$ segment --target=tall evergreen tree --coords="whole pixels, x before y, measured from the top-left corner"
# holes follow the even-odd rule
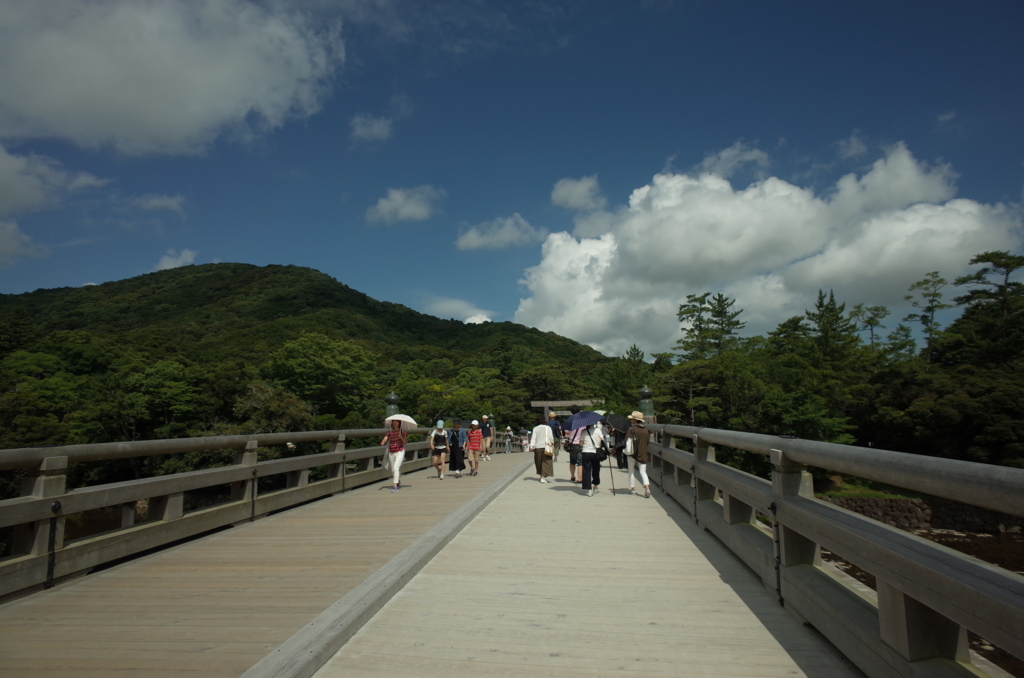
[[[737,301],[727,297],[721,293],[717,293],[708,304],[709,323],[708,321],[710,341],[716,356],[721,356],[724,351],[735,347],[738,342],[737,332],[745,328],[745,323],[737,320],[744,309],[731,310]]]
[[[814,310],[805,312],[805,317],[811,324],[810,330],[822,367],[835,370],[842,366],[850,359],[852,350],[857,345],[858,339],[856,335],[857,325],[846,317],[844,304],[837,303],[831,289],[826,299],[823,289],[819,291]]]
[[[876,329],[885,328],[881,321],[890,314],[889,310],[884,306],[879,305],[875,306],[869,306],[859,303],[854,306],[849,315],[850,319],[856,323],[858,327],[858,331],[868,330],[870,339],[870,346],[873,353],[876,349]]]
[[[933,346],[941,328],[935,319],[936,312],[953,307],[949,304],[944,303],[942,289],[947,285],[947,281],[939,275],[937,270],[928,274],[925,278],[912,284],[908,291],[917,292],[920,298],[916,299],[912,294],[904,297],[914,307],[920,309],[921,313],[912,313],[905,316],[904,321],[915,321],[921,324],[925,334],[925,346],[924,353],[925,361],[930,363]]]
[[[699,295],[687,295],[685,303],[680,305],[677,316],[679,321],[685,325],[681,330],[684,337],[676,342],[677,352],[683,360],[703,360],[708,358],[711,352],[710,315],[710,310],[708,302],[711,292],[706,292]]]

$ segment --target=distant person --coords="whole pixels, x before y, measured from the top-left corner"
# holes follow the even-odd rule
[[[490,460],[491,458],[490,453],[494,438],[494,430],[492,425],[490,424],[488,415],[483,415],[480,427],[482,435],[481,457],[486,460]]]
[[[581,456],[582,450],[579,439],[583,429],[567,430],[563,428],[564,436],[564,448],[567,452],[570,475],[570,479],[574,484],[582,482],[582,461]],[[571,416],[580,413],[580,408],[576,405],[571,405],[570,410]],[[579,469],[577,480],[577,468]]]
[[[454,473],[456,478],[460,478],[466,467],[464,461],[464,452],[467,439],[467,431],[461,428],[461,420],[457,418],[453,420],[453,428],[448,437],[449,461],[449,471]]]
[[[467,433],[467,442],[466,447],[467,459],[470,469],[470,476],[478,476],[478,472],[483,441],[483,435],[477,420],[472,420],[470,429]]]
[[[514,433],[511,426],[507,426],[505,431],[503,435],[504,441],[505,453],[509,455],[512,451],[512,445],[514,437]]]
[[[581,433],[580,438],[582,465],[582,487],[587,496],[592,497],[598,491],[600,483],[600,463],[598,459],[598,452],[606,445],[600,423],[577,430]]]
[[[561,448],[562,432],[561,424],[558,421],[554,412],[549,412],[547,424],[551,429],[554,440],[554,448],[553,461],[557,461],[558,456]]]
[[[388,446],[388,457],[387,455],[388,466],[393,472],[393,483],[392,492],[397,492],[400,488],[400,473],[405,454],[405,446],[407,438],[407,432],[401,429],[401,421],[397,420],[391,420],[391,428],[385,435],[380,444]]]
[[[438,474],[438,479],[444,479],[444,469],[445,459],[449,450],[448,435],[444,428],[444,422],[438,419],[435,430],[431,434],[429,439],[433,466]]]
[[[547,483],[547,477],[553,477],[553,470],[554,438],[550,428],[542,417],[538,417],[530,439],[529,447],[533,450],[536,471],[539,477],[539,483]]]
[[[637,410],[628,415],[631,425],[626,434],[626,450],[629,478],[629,483],[631,494],[636,494],[634,487],[634,466],[638,466],[640,479],[645,491],[644,498],[650,498],[650,485],[646,470],[649,458],[648,451],[648,445],[650,438],[650,433],[646,427],[643,414]]]

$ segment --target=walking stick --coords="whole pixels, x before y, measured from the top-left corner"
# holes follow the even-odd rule
[[[611,481],[612,489],[612,495],[615,496],[615,492],[614,479],[612,472],[612,466],[611,461],[612,455],[610,454],[608,455],[609,467],[609,476]]]

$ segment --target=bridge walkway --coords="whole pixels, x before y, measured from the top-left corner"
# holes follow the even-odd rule
[[[799,623],[731,552],[691,520],[675,501],[654,488],[651,500],[628,494],[626,471],[614,471],[615,496],[605,470],[601,492],[588,499],[568,479],[562,462],[555,469],[563,479],[542,485],[531,471],[524,474],[475,518],[315,674],[315,678],[386,675],[455,678],[461,676],[716,676],[845,678],[864,675],[816,631]]]
[[[0,678],[57,678],[162,677],[236,678],[432,528],[526,459],[524,454],[496,455],[483,465],[480,476],[436,481],[432,469],[408,474],[402,490],[391,494],[389,482],[370,485],[231,528],[82,577],[51,589],[0,605]]]

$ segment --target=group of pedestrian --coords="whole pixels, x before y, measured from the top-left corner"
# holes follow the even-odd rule
[[[628,418],[630,426],[626,432],[617,431],[614,438],[603,422],[596,422],[591,425],[564,430],[553,412],[546,421],[540,416],[524,445],[533,451],[536,472],[541,483],[547,483],[554,475],[554,460],[563,449],[568,457],[570,481],[579,484],[586,495],[591,497],[599,491],[601,464],[613,447],[626,455],[630,493],[636,495],[634,474],[638,471],[645,497],[650,497],[650,487],[647,473],[649,432],[646,427],[642,413],[634,410]],[[457,479],[468,469],[468,476],[478,476],[480,460],[490,460],[495,428],[490,423],[488,415],[482,415],[482,421],[472,420],[468,430],[462,428],[460,419],[454,419],[452,429],[446,431],[443,420],[437,420],[435,429],[428,436],[433,466],[439,479],[445,479],[445,463]],[[393,471],[392,493],[400,489],[400,469],[404,460],[407,435],[400,422],[392,419],[390,428],[381,441],[382,446],[387,445],[388,452],[385,458],[385,466]],[[505,452],[511,452],[512,429],[507,426]],[[579,407],[574,404],[569,410],[574,415],[580,412]]]
[[[647,474],[649,432],[641,412],[635,411],[627,418],[630,426],[626,432],[617,431],[613,433],[602,421],[564,431],[552,412],[547,423],[540,417],[531,435],[530,446],[534,452],[535,467],[540,482],[545,483],[553,476],[553,460],[559,448],[564,449],[568,457],[570,480],[575,484],[579,484],[586,495],[591,497],[599,491],[601,464],[614,447],[620,450],[627,460],[630,493],[636,494],[635,475],[638,471],[645,498],[650,498],[650,486]],[[572,415],[579,414],[580,408],[574,405],[569,408]]]

